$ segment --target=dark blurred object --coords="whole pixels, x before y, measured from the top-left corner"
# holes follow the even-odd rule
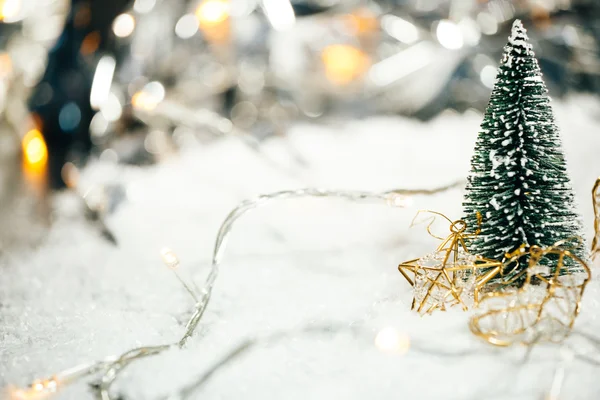
[[[29,101],[29,106],[39,130],[43,133],[48,149],[49,173],[49,182],[51,187],[58,188],[65,185],[61,176],[61,170],[66,161],[83,161],[87,156],[92,146],[89,133],[89,126],[94,113],[90,104],[90,96],[92,84],[95,55],[111,50],[114,45],[111,29],[112,21],[128,4],[130,0],[105,0],[101,1],[83,0],[71,0],[71,7],[62,33],[49,53],[47,66],[43,77],[34,90]]]
[[[318,3],[308,2],[292,2],[292,7],[296,16],[299,17],[309,16],[325,12],[332,8]]]

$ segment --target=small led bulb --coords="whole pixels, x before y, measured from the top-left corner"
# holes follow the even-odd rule
[[[408,335],[398,332],[395,328],[391,327],[386,327],[379,331],[375,338],[375,344],[378,349],[383,352],[388,353],[404,354],[409,350],[410,346],[410,339]]]
[[[161,254],[163,261],[169,268],[174,269],[178,267],[179,265],[179,260],[175,253],[170,249],[168,248],[164,248],[161,252]]]
[[[44,391],[44,386],[42,382],[40,381],[36,381],[32,383],[31,388],[36,392],[41,392],[43,389]]]
[[[387,201],[388,205],[393,207],[397,207],[404,208],[409,207],[412,205],[413,201],[412,197],[398,194],[394,193],[393,193],[388,196]]]
[[[166,266],[173,271],[174,275],[194,300],[196,302],[198,302],[197,288],[193,281],[188,278],[184,279],[178,270],[179,260],[177,256],[171,249],[167,248],[163,248],[161,252],[161,256]]]

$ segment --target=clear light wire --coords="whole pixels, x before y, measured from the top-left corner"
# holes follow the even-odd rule
[[[407,189],[398,189],[382,192],[350,191],[336,191],[311,188],[277,192],[259,196],[255,199],[244,201],[229,213],[219,229],[216,239],[211,264],[211,269],[201,293],[201,300],[197,303],[196,308],[186,327],[186,331],[179,343],[181,347],[193,333],[203,314],[209,302],[214,284],[218,274],[220,264],[225,250],[226,244],[235,222],[248,211],[276,200],[306,198],[338,198],[357,203],[366,201],[371,202],[383,202],[390,206],[405,206],[406,196],[420,194],[429,195],[449,190],[463,185],[463,181],[458,181],[449,185],[430,190],[424,189],[413,190]]]
[[[246,354],[255,348],[264,345],[269,346],[304,336],[349,333],[358,340],[369,341],[373,339],[373,331],[357,324],[343,324],[331,323],[329,324],[311,324],[298,328],[287,330],[283,330],[264,335],[258,335],[247,337],[232,347],[220,358],[209,366],[203,373],[190,383],[164,399],[165,400],[187,400],[205,386],[208,381],[220,370]],[[582,354],[577,354],[570,346],[564,345],[559,350],[559,358],[550,383],[545,399],[552,400],[557,400],[564,383],[565,376],[574,358],[595,366],[599,365],[597,361],[590,359]],[[445,358],[462,358],[468,356],[477,356],[481,357],[496,354],[493,348],[489,347],[483,349],[475,347],[452,351],[445,347],[439,348],[434,348],[422,345],[416,337],[410,337],[410,344],[406,350],[415,353]],[[534,347],[530,345],[520,363],[523,365],[530,361],[530,350]],[[599,339],[586,335],[587,340],[598,343]]]
[[[132,362],[139,359],[156,355],[170,348],[178,347],[182,348],[194,333],[210,301],[212,292],[229,237],[236,221],[249,211],[277,200],[308,198],[336,198],[356,203],[370,202],[386,204],[391,207],[405,207],[411,195],[432,195],[464,186],[464,181],[460,180],[444,186],[432,189],[397,189],[380,192],[354,191],[339,191],[310,188],[276,192],[259,196],[252,200],[243,201],[229,213],[219,229],[214,246],[210,271],[200,292],[196,294],[199,298],[194,307],[193,312],[185,327],[184,333],[180,340],[174,343],[157,346],[147,346],[131,349],[118,356],[110,356],[99,361],[87,364],[83,364],[56,374],[50,381],[54,383],[50,388],[35,383],[30,388],[14,390],[13,394],[15,399],[26,398],[33,395],[50,395],[58,390],[55,386],[64,386],[81,380],[97,373],[103,373],[99,381],[91,385],[101,400],[115,400],[110,394],[111,387],[121,372]],[[168,259],[164,262],[172,268]]]
[[[246,338],[236,345],[232,346],[221,358],[216,361],[194,381],[164,399],[165,400],[186,400],[199,390],[221,369],[243,356],[256,347],[264,345],[270,346],[285,341],[291,340],[301,336],[315,336],[348,333],[356,339],[371,342],[374,337],[373,331],[363,326],[334,323],[327,324],[311,324],[298,328],[278,331],[264,335],[257,335]],[[435,349],[420,345],[411,339],[410,351],[423,354],[431,354],[445,358],[459,358],[472,355],[483,355],[487,353],[478,348],[452,351],[445,349]],[[492,352],[491,347],[487,352]]]

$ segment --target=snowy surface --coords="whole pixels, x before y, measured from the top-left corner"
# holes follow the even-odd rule
[[[248,213],[235,227],[205,320],[183,350],[175,350],[134,363],[121,375],[113,388],[127,399],[158,399],[197,379],[217,360],[246,338],[282,331],[296,332],[312,326],[336,326],[332,331],[293,334],[257,346],[216,372],[196,393],[194,398],[228,399],[251,398],[281,399],[330,398],[359,399],[540,399],[548,391],[562,352],[558,346],[540,345],[526,359],[525,347],[495,348],[472,336],[467,326],[469,314],[456,310],[422,318],[409,311],[411,294],[408,285],[396,270],[399,262],[431,252],[437,243],[427,236],[423,226],[409,229],[409,223],[419,208],[435,209],[457,219],[460,215],[461,189],[430,197],[416,196],[410,208],[392,208],[377,204],[355,204],[333,199],[285,200]],[[465,178],[481,115],[469,113],[464,115],[446,114],[427,124],[401,118],[383,117],[318,125],[295,125],[287,139],[272,139],[263,146],[264,153],[290,168],[275,168],[233,138],[190,150],[151,168],[119,168],[103,165],[91,166],[83,178],[83,185],[106,181],[123,185],[128,197],[106,221],[120,243],[114,247],[77,213],[76,198],[63,194],[56,199],[57,217],[45,243],[35,250],[14,250],[0,259],[0,386],[21,385],[81,363],[120,353],[132,347],[173,342],[181,336],[193,302],[160,260],[160,250],[167,245],[180,256],[182,273],[192,275],[200,286],[207,274],[216,232],[223,219],[241,200],[272,191],[312,186],[334,189],[383,190],[393,188],[430,188]],[[592,231],[591,185],[600,172],[600,104],[585,97],[554,106],[563,139],[568,165],[590,238]],[[577,358],[568,364],[563,390],[564,399],[600,398],[598,368]],[[594,280],[586,294],[577,329],[596,334],[600,331],[600,286]],[[373,344],[379,331],[398,333],[403,341],[410,340],[408,352],[384,353]],[[94,398],[83,382],[60,391],[56,398],[83,400]],[[308,163],[304,168],[290,163],[289,145],[296,147]],[[600,349],[574,341],[572,346],[600,361]]]

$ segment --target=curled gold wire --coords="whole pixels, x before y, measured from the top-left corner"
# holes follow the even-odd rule
[[[433,214],[426,228],[427,232],[433,237],[442,240],[435,251],[443,255],[440,265],[433,267],[423,265],[420,258],[403,262],[398,267],[399,271],[411,286],[415,287],[411,308],[422,314],[428,314],[438,309],[444,310],[448,307],[459,305],[466,311],[470,308],[464,297],[465,288],[460,285],[463,280],[462,275],[475,276],[473,284],[473,300],[475,304],[479,301],[480,293],[489,281],[502,272],[503,268],[502,263],[498,261],[477,256],[473,257],[473,262],[465,265],[460,263],[460,254],[470,256],[465,240],[474,234],[466,234],[467,224],[464,220],[452,220],[443,214],[435,211],[427,210],[420,210],[412,221],[411,226],[415,226],[415,220],[423,212]],[[437,215],[450,222],[450,235],[445,238],[434,235],[431,229]],[[426,288],[424,295],[417,300],[417,276],[424,278],[422,283]],[[436,300],[432,300],[435,293],[441,293]],[[480,225],[481,217],[478,212],[477,217],[478,225]],[[467,299],[471,293],[467,293]]]
[[[471,317],[469,324],[471,332],[489,343],[499,346],[508,346],[516,343],[531,344],[529,340],[521,336],[531,330],[535,330],[545,320],[561,326],[561,331],[547,331],[536,334],[536,340],[556,341],[553,334],[558,333],[562,339],[571,332],[576,318],[581,311],[581,300],[585,289],[591,278],[591,270],[584,260],[572,252],[574,242],[582,243],[581,238],[568,238],[545,248],[534,246],[525,251],[521,249],[508,257],[510,261],[530,254],[528,268],[520,273],[521,277],[526,274],[525,284],[517,289],[502,290],[498,287],[484,295],[477,306],[480,311]],[[565,257],[570,257],[583,268],[584,277],[581,282],[573,285],[568,285],[560,281],[559,276],[568,276],[572,273],[563,271]],[[539,264],[541,259],[550,254],[558,256],[556,267],[551,274],[545,275],[535,269]],[[539,301],[521,301],[533,284],[533,278],[538,281],[537,288],[544,287],[538,283],[546,285],[545,292]],[[520,323],[505,332],[500,333],[495,327],[499,318],[506,322],[510,316],[519,318]],[[499,307],[486,309],[487,303],[500,299],[506,300]],[[563,319],[557,318],[549,308],[554,300]],[[523,310],[533,312],[534,318],[526,323],[523,318]],[[492,320],[492,328],[485,329],[483,322],[486,318]],[[514,278],[504,283],[506,288],[517,279]],[[562,288],[569,296],[562,297],[559,293]],[[568,302],[565,308],[564,302]]]
[[[412,220],[410,226],[411,228],[419,224],[424,222],[429,221],[426,227],[428,234],[433,237],[440,240],[444,240],[444,238],[436,235],[431,231],[431,227],[432,227],[436,220],[436,216],[440,216],[452,224],[453,221],[442,213],[430,210],[422,209],[418,210],[416,214]],[[428,213],[433,215],[418,222],[417,219],[421,213]]]
[[[423,212],[433,214],[426,228],[428,233],[441,241],[434,254],[438,254],[432,267],[421,258],[405,261],[398,266],[399,271],[414,289],[411,308],[423,315],[460,304],[464,310],[473,309],[477,311],[469,321],[470,331],[493,345],[506,346],[516,343],[532,343],[524,335],[535,333],[536,340],[560,340],[570,333],[581,308],[581,299],[585,288],[591,277],[591,270],[582,258],[574,254],[574,250],[584,245],[581,237],[566,238],[546,247],[524,245],[505,255],[501,261],[471,255],[466,262],[459,257],[470,255],[465,239],[477,235],[479,227],[471,234],[467,234],[467,223],[463,220],[452,221],[442,213],[422,209],[415,217],[411,225],[415,225],[416,218]],[[450,234],[445,239],[433,234],[431,228],[437,215],[450,222]],[[572,272],[565,269],[565,261],[568,257],[581,266],[584,274],[571,284],[567,281]],[[556,260],[556,266],[551,273],[539,270],[540,260],[551,254]],[[528,292],[534,285],[546,289],[533,299],[527,298],[535,292]],[[466,278],[474,276],[471,286],[466,288]],[[545,329],[540,324],[546,321],[551,324],[551,329]],[[528,256],[527,268],[522,268],[524,256]],[[482,217],[479,213],[477,219],[479,225]],[[519,287],[514,286],[518,282],[525,282]],[[468,305],[465,298],[473,299]]]

